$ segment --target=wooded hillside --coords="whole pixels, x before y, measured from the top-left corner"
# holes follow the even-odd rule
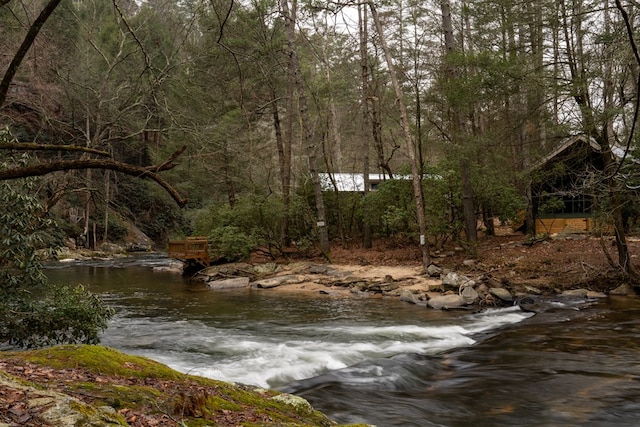
[[[429,264],[429,249],[455,240],[471,253],[476,251],[479,227],[491,235],[493,220],[523,222],[530,234],[545,232],[534,228],[534,216],[548,213],[568,215],[563,206],[578,199],[590,204],[570,213],[591,215],[607,226],[598,230],[615,234],[619,257],[614,262],[623,270],[632,272],[625,235],[636,226],[638,166],[634,155],[640,72],[634,32],[640,12],[634,2],[584,0],[529,2],[471,0],[467,1],[314,2],[291,0],[212,1],[131,1],[0,0],[0,74],[0,125],[7,128],[0,138],[0,147],[6,156],[29,152],[28,162],[0,169],[0,180],[39,175],[38,195],[66,235],[85,245],[120,239],[131,221],[162,245],[169,238],[195,234],[208,236],[219,256],[237,260],[257,246],[276,254],[315,247],[329,257],[329,241],[370,246],[373,238],[402,236],[420,246],[424,264]],[[543,169],[531,167],[577,134],[598,146],[597,162],[577,162],[585,168],[570,172],[560,163]],[[363,191],[338,191],[332,173],[359,174],[363,180]],[[382,182],[370,183],[370,173],[383,176]]]

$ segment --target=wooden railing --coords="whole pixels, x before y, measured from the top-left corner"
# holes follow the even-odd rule
[[[196,236],[198,237],[189,237],[184,240],[169,241],[168,246],[168,256],[188,263],[199,264],[205,267],[210,266],[210,256],[208,250],[208,242],[206,237]]]

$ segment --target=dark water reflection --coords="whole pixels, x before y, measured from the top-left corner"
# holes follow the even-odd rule
[[[315,407],[342,423],[365,422],[381,426],[639,426],[640,418],[640,302],[636,299],[614,298],[588,305],[563,307],[525,319],[521,312],[507,310],[480,314],[436,312],[390,300],[342,300],[328,297],[278,294],[266,291],[210,292],[171,273],[153,272],[148,268],[167,260],[148,258],[123,264],[100,263],[72,265],[49,270],[50,276],[59,281],[81,282],[105,296],[119,311],[104,336],[104,343],[131,353],[146,355],[184,371],[220,378],[278,388],[306,397]]]
[[[293,385],[289,390],[307,398],[317,407],[344,421],[364,420],[383,426],[634,426],[640,426],[640,305],[637,300],[611,299],[582,311],[564,310],[539,315],[489,337],[473,346],[449,351],[439,355],[405,357],[401,364],[419,378],[419,382],[401,382],[395,387],[362,386],[342,380],[334,373],[325,381],[315,379]],[[376,411],[372,402],[390,402],[385,411]]]

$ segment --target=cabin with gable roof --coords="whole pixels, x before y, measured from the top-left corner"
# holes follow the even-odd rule
[[[576,135],[563,140],[550,152],[532,165],[527,170],[532,176],[530,201],[535,225],[535,233],[560,234],[590,233],[603,226],[595,220],[596,205],[599,191],[598,187],[604,168],[604,155],[601,145],[593,138],[583,135]],[[620,162],[624,154],[624,148],[613,146],[611,154]]]

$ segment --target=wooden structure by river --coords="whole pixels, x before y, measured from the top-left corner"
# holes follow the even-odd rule
[[[188,237],[183,240],[170,241],[168,244],[168,256],[171,258],[177,259],[186,263],[190,267],[199,267],[204,268],[209,266],[211,261],[208,249],[208,241],[206,237],[198,236],[196,237]]]

